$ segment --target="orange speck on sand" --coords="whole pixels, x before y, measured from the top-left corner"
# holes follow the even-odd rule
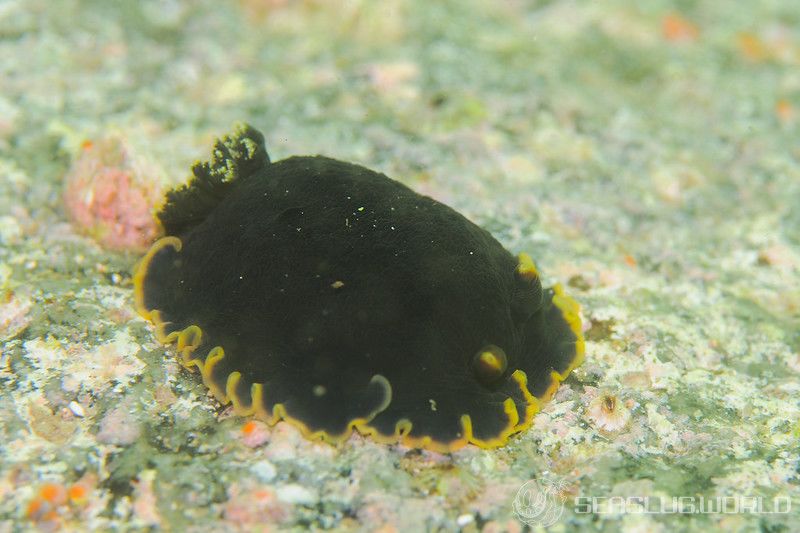
[[[67,494],[66,490],[62,485],[51,483],[47,483],[40,488],[39,494],[42,499],[55,505],[60,505],[66,502],[67,498]]]
[[[626,264],[631,267],[636,267],[637,263],[636,259],[632,256],[628,254],[626,254],[623,259]]]
[[[59,518],[58,507],[65,504],[67,500],[67,491],[63,486],[55,483],[46,483],[40,487],[36,496],[28,505],[26,509],[26,514],[29,519],[35,522],[42,523],[57,523]]]
[[[94,143],[90,140],[86,140],[82,141],[81,148],[86,151],[90,150],[94,147]]]
[[[269,428],[262,422],[254,420],[250,420],[243,425],[241,429],[241,440],[244,445],[251,448],[255,448],[261,446],[269,440],[270,432]]]
[[[31,501],[28,505],[26,510],[26,514],[29,518],[33,519],[37,519],[37,517],[41,514],[42,508],[44,504],[43,500],[36,498]]]
[[[673,42],[691,42],[696,40],[699,35],[699,29],[696,25],[680,15],[672,13],[663,17],[662,22],[662,34],[666,40]]]
[[[769,51],[767,46],[759,36],[749,32],[743,32],[737,35],[737,42],[740,53],[747,59],[756,62],[765,61],[769,56]]]
[[[78,504],[82,504],[86,502],[88,494],[88,489],[84,485],[80,484],[75,484],[68,488],[68,492],[69,500],[74,503]]]
[[[775,112],[780,122],[784,123],[788,123],[792,121],[795,116],[795,109],[789,101],[785,99],[781,99],[776,102],[775,108]]]
[[[240,531],[261,531],[265,529],[270,532],[273,526],[285,521],[291,514],[291,506],[284,503],[279,500],[274,490],[265,486],[248,486],[240,487],[234,482],[228,489],[229,500],[223,504],[223,515],[226,521],[231,525],[233,530]]]
[[[258,501],[263,502],[271,502],[275,499],[275,495],[273,491],[269,489],[255,489],[252,494],[254,498]]]
[[[62,520],[70,520],[76,516],[77,507],[86,503],[90,489],[93,485],[96,477],[90,474],[68,487],[57,483],[46,483],[40,486],[34,497],[28,504],[26,508],[26,516],[31,520],[49,531],[59,529]]]

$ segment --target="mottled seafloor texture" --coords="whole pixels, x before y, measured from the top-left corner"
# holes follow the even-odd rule
[[[0,530],[247,531],[312,528],[340,531],[519,531],[526,528],[512,505],[523,482],[536,479],[555,508],[536,514],[535,491],[523,491],[516,504],[536,531],[565,503],[552,531],[796,531],[800,530],[800,11],[797,1],[403,1],[104,1],[0,0],[0,497]],[[265,132],[272,157],[320,153],[372,167],[455,207],[493,233],[509,250],[531,252],[548,283],[559,282],[582,303],[587,341],[586,363],[569,378],[529,429],[499,450],[468,448],[448,456],[382,445],[355,436],[339,448],[304,440],[292,426],[271,427],[237,418],[211,398],[197,376],[178,366],[174,351],[156,344],[150,327],[132,311],[131,271],[140,254],[123,241],[103,241],[92,221],[141,219],[142,206],[122,198],[121,186],[145,193],[183,181],[193,160],[206,157],[211,140],[242,118]],[[140,171],[134,184],[123,176],[109,190],[81,182],[111,135],[130,152]],[[669,513],[672,497],[726,499],[727,513]],[[81,201],[98,204],[92,213],[80,212]],[[635,505],[650,496],[648,514]]]

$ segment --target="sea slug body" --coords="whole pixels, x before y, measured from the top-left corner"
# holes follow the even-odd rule
[[[530,426],[536,411],[583,358],[584,348],[578,305],[557,286],[544,290],[534,262],[526,255],[513,256],[487,232],[448,207],[372,170],[324,157],[294,157],[271,163],[261,133],[243,124],[216,143],[210,161],[194,165],[192,180],[169,194],[157,217],[165,233],[141,260],[134,278],[137,311],[154,324],[159,341],[176,344],[184,366],[198,368],[205,383],[221,402],[232,402],[236,413],[255,416],[272,424],[283,419],[299,427],[306,436],[340,443],[355,429],[379,441],[448,452],[470,443],[487,448],[504,445],[510,436]]]

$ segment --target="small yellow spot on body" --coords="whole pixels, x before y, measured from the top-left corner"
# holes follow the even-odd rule
[[[317,397],[321,397],[325,395],[327,391],[327,389],[322,385],[316,385],[313,389],[313,395]]]
[[[481,363],[492,370],[502,372],[503,368],[502,360],[490,351],[485,351],[481,353],[480,358]]]
[[[331,287],[334,289],[338,289],[344,286],[344,282],[337,280],[331,284]]]
[[[430,407],[433,412],[437,411],[437,405],[435,400],[433,399],[429,399]]]
[[[487,385],[493,383],[503,375],[507,368],[508,364],[508,360],[506,354],[500,347],[493,345],[488,345],[477,352],[473,360],[473,370],[478,380]]]

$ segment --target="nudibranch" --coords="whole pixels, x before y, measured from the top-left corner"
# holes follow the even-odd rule
[[[532,259],[524,253],[515,257],[487,232],[448,207],[368,168],[319,156],[270,161],[262,134],[242,123],[215,144],[210,161],[195,163],[189,183],[169,192],[157,216],[165,234],[141,259],[134,278],[137,312],[154,324],[156,337],[163,343],[176,343],[183,366],[198,368],[205,384],[222,403],[232,402],[235,413],[255,416],[272,424],[285,419],[309,438],[343,442],[354,430],[379,441],[449,453],[469,443],[485,448],[503,446],[511,435],[528,428],[540,406],[583,359],[584,347],[578,304],[557,285],[544,290]]]

